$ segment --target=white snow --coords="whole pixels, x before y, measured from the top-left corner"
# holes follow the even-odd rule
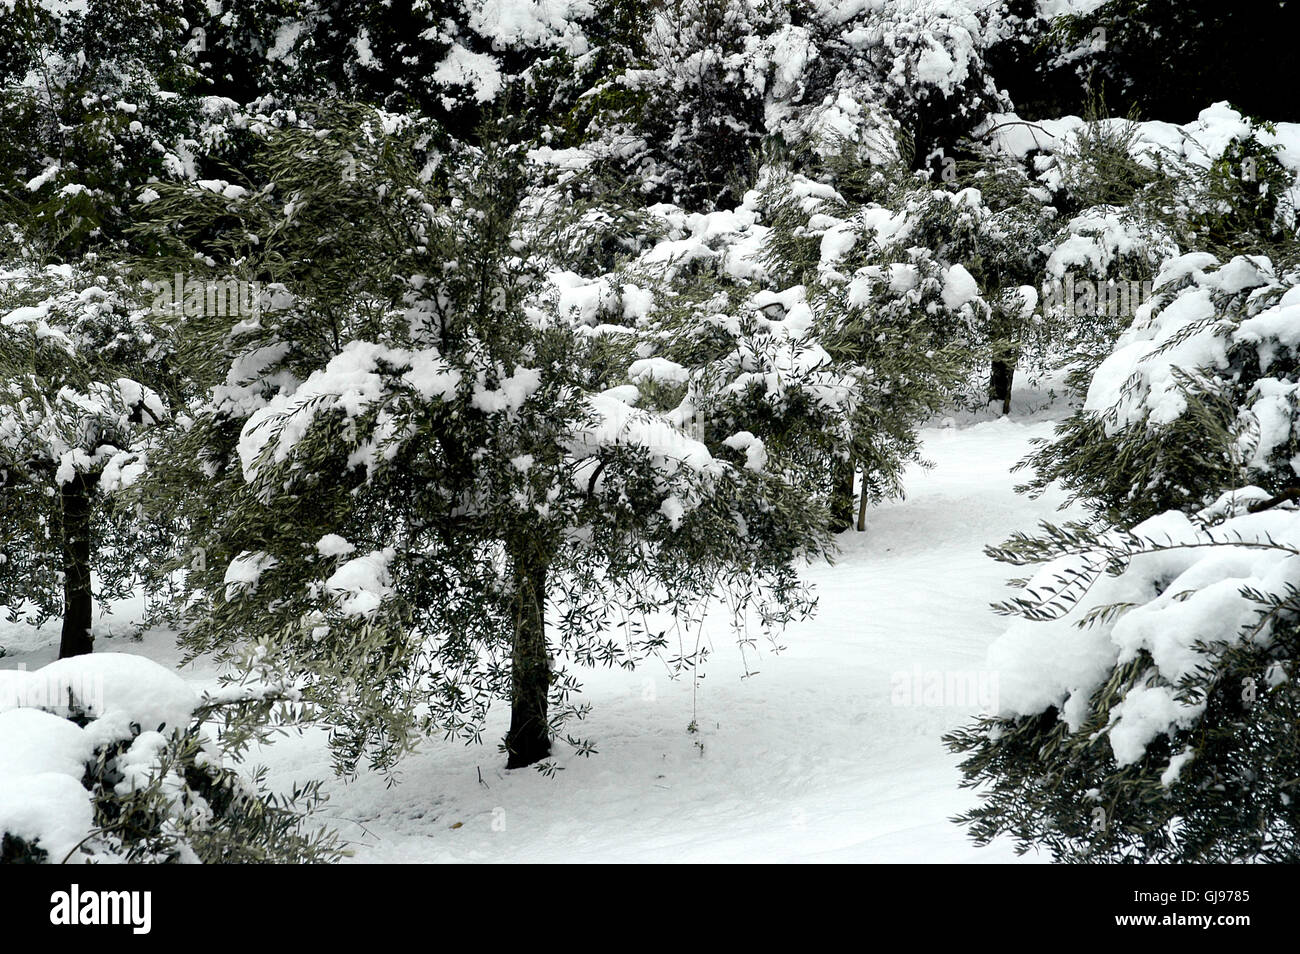
[[[319,554],[326,557],[348,555],[355,551],[355,546],[342,537],[336,534],[327,534],[317,542],[316,547]]]
[[[505,773],[491,740],[504,733],[509,713],[497,710],[485,731],[483,747],[430,739],[402,764],[402,783],[390,788],[378,775],[346,783],[330,777],[323,730],[284,738],[249,755],[249,762],[269,764],[277,788],[310,778],[327,778],[330,824],[356,843],[356,861],[806,861],[999,862],[1017,860],[1008,841],[977,850],[949,817],[974,805],[974,796],[958,788],[956,758],[939,742],[943,733],[965,723],[982,707],[979,698],[899,701],[893,691],[901,678],[939,673],[973,681],[991,668],[984,655],[1006,624],[985,607],[1005,594],[1006,568],[984,557],[983,545],[1054,515],[1055,498],[1032,501],[1015,494],[1009,468],[1029,450],[1029,439],[1050,435],[1052,421],[1025,417],[1025,399],[1018,392],[1015,417],[923,431],[925,454],[937,467],[907,474],[908,498],[871,509],[866,533],[842,535],[843,553],[835,565],[807,569],[820,597],[819,614],[787,632],[779,657],[762,648],[749,656],[750,679],[725,624],[711,625],[708,637],[715,651],[697,691],[652,659],[635,671],[580,670],[584,701],[594,705],[580,732],[596,740],[598,754],[582,759],[560,743],[554,759],[563,770],[549,778],[531,770]],[[368,554],[333,581],[344,600],[383,591],[382,555]],[[168,634],[155,631],[133,647],[170,665],[177,658]],[[215,673],[202,667],[183,671],[194,689],[212,689]],[[3,664],[39,663],[45,648],[4,658]],[[341,546],[325,538],[323,550]]]
[[[638,384],[648,380],[672,385],[685,383],[689,377],[689,370],[678,363],[662,358],[649,358],[636,360],[629,367],[628,375],[630,380]]]
[[[153,730],[164,724],[170,729],[185,728],[196,703],[194,690],[176,674],[137,654],[116,652],[97,652],[92,654],[59,660],[0,684],[0,706],[10,706],[66,709],[70,689],[77,703],[94,721],[90,727],[97,738],[105,732],[118,731],[128,734],[131,722]]]
[[[469,0],[465,5],[469,14],[468,24],[471,29],[492,41],[494,48],[506,49],[519,44],[534,45],[556,45],[573,54],[585,53],[586,43],[574,24],[574,20],[592,15],[593,8],[589,0]]]
[[[471,404],[478,409],[488,412],[516,412],[530,396],[541,386],[541,372],[536,369],[516,367],[510,375],[501,379],[496,388],[488,388],[480,383],[475,389],[471,398]]]
[[[1084,407],[1093,411],[1115,410],[1115,419],[1108,429],[1126,426],[1148,414],[1153,423],[1167,423],[1177,418],[1186,408],[1186,399],[1178,388],[1177,370],[1186,369],[1225,367],[1227,363],[1226,342],[1213,334],[1188,335],[1187,331],[1215,316],[1216,310],[1208,288],[1180,297],[1163,310],[1156,321],[1145,325],[1139,319],[1121,339],[1115,350],[1096,371],[1089,387]],[[1137,387],[1126,387],[1133,380]]]
[[[173,671],[137,654],[103,652],[54,661],[34,671],[2,670],[0,682],[0,830],[33,842],[48,853],[48,862],[59,863],[90,834],[93,818],[90,794],[80,783],[99,746],[131,737],[133,730],[162,738],[157,729],[171,731],[187,728],[199,698],[194,688]],[[93,720],[84,729],[67,718],[69,700],[74,702],[82,715]]]
[[[978,292],[978,285],[973,277],[965,267],[959,264],[954,264],[945,271],[942,298],[944,305],[951,309],[956,310],[976,296]]]
[[[724,440],[725,445],[742,452],[746,455],[745,467],[756,472],[762,472],[768,460],[768,455],[763,441],[748,431],[740,431]]]
[[[391,546],[381,551],[374,551],[343,563],[325,582],[325,588],[338,598],[341,611],[348,615],[371,616],[380,606],[384,598],[391,593],[391,579],[388,567],[397,552]]]
[[[12,776],[0,773],[0,831],[8,832],[48,852],[48,861],[59,863],[90,834],[93,821],[93,812],[87,792],[76,779],[65,774],[51,773]]]
[[[494,99],[504,86],[505,82],[496,59],[486,54],[476,53],[456,42],[443,60],[435,69],[431,77],[435,82],[469,87],[473,93],[476,102],[488,102]]]
[[[336,408],[350,418],[357,417],[388,396],[390,390],[387,375],[402,371],[401,380],[427,400],[445,399],[454,394],[462,378],[435,351],[399,349],[364,341],[352,341],[323,368],[310,375],[299,387],[290,379],[281,378],[274,382],[285,388],[268,401],[258,402],[240,386],[245,375],[228,377],[226,389],[219,389],[219,400],[243,407],[256,406],[241,431],[237,447],[246,480],[253,481],[259,469],[263,453],[269,449],[272,463],[285,460],[319,415]],[[516,376],[501,386],[506,390],[489,392],[480,387],[475,395],[475,403],[509,405],[525,396],[527,381]],[[251,374],[256,367],[277,360],[280,349],[260,349],[248,357],[246,370]]]
[[[594,457],[603,446],[622,445],[642,448],[660,462],[678,461],[699,472],[714,469],[715,461],[705,445],[671,424],[664,415],[654,415],[631,407],[612,389],[587,398],[593,417],[591,424],[575,431],[570,441],[570,451],[577,457]]]
[[[5,775],[24,776],[46,774],[63,774],[79,781],[84,773],[87,760],[93,755],[94,744],[89,735],[72,721],[44,710],[31,708],[14,708],[0,713],[0,765]]]
[[[1138,761],[1145,753],[1146,747],[1157,735],[1167,732],[1171,726],[1190,727],[1205,709],[1205,702],[1189,705],[1178,702],[1173,689],[1167,686],[1138,686],[1129,691],[1111,713],[1112,723],[1109,739],[1118,764],[1122,767]]]
[[[233,599],[241,589],[252,590],[256,588],[262,574],[266,570],[276,565],[277,560],[263,551],[243,551],[231,561],[223,578],[227,600]]]

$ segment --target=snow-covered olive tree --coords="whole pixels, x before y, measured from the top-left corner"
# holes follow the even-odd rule
[[[851,395],[838,419],[845,438],[838,447],[841,456],[832,472],[832,528],[842,530],[854,525],[854,481],[861,480],[855,525],[862,531],[868,504],[902,493],[902,473],[910,462],[922,462],[918,430],[924,420],[958,395],[989,311],[970,272],[942,250],[906,240],[916,223],[908,209],[897,212],[875,202],[859,207],[846,206],[833,191],[796,178],[782,202],[789,217],[792,202],[804,210],[805,223],[779,222],[773,233],[773,259],[782,259],[796,237],[815,245],[816,278],[808,290],[822,346],[848,382]],[[933,199],[960,218],[970,196],[938,191]]]
[[[1194,510],[1209,504],[1226,489],[1254,483],[1276,493],[1290,486],[1295,477],[1277,463],[1290,457],[1293,439],[1285,428],[1289,390],[1276,380],[1289,374],[1288,339],[1259,318],[1285,299],[1295,278],[1262,256],[1240,256],[1223,265],[1204,252],[1169,258],[1155,280],[1155,295],[1138,310],[1138,318],[1094,373],[1081,409],[1057,427],[1056,435],[1031,458],[1034,489],[1057,482],[1099,514],[1118,521],[1137,521],[1170,508]]]
[[[7,131],[0,139],[0,210],[6,223],[18,226],[18,247],[44,259],[64,261],[122,235],[134,195],[152,179],[192,174],[202,152],[203,111],[193,93],[201,83],[193,62],[194,44],[182,0],[141,0],[126,4],[108,0],[87,0],[83,3],[44,3],[39,0],[13,0],[0,17],[0,119]]]
[[[945,739],[963,757],[964,784],[979,791],[982,803],[959,818],[981,844],[1003,833],[1017,838],[1021,848],[1044,847],[1059,860],[1090,862],[1294,862],[1300,858],[1300,809],[1295,790],[1300,771],[1300,695],[1296,682],[1300,656],[1297,514],[1254,486],[1230,493],[1197,515],[1168,510],[1129,529],[1047,528],[1037,538],[1017,537],[991,554],[1016,565],[1034,564],[1036,572],[1004,609],[1020,617],[991,649],[990,663],[999,673],[999,710]]]
[[[90,652],[93,603],[126,594],[144,579],[152,556],[164,551],[169,541],[158,519],[146,515],[141,499],[128,500],[132,487],[146,471],[158,426],[170,418],[169,400],[175,389],[168,332],[150,312],[150,292],[120,274],[97,274],[58,265],[42,271],[22,270],[0,274],[0,495],[6,517],[0,561],[0,605],[39,622],[62,615],[61,657]],[[99,593],[93,592],[92,573],[98,576]]]
[[[642,14],[638,40],[611,77],[601,79],[573,108],[578,142],[619,166],[633,186],[651,199],[670,201],[695,212],[736,206],[752,183],[767,152],[797,156],[802,161],[845,147],[861,158],[899,157],[897,134],[903,129],[902,160],[918,169],[950,152],[990,109],[1007,107],[985,63],[985,50],[1011,27],[995,5],[901,0],[885,4],[828,4],[772,0],[676,0],[664,3],[627,5]]]
[[[638,360],[629,370],[641,390],[688,410],[691,422],[725,440],[742,432],[753,436],[773,465],[785,468],[827,512],[832,533],[852,526],[855,479],[861,474],[862,505],[900,493],[905,466],[919,459],[918,426],[947,400],[960,381],[972,317],[979,312],[972,281],[960,268],[948,273],[963,287],[965,298],[953,287],[944,295],[946,269],[930,261],[923,277],[913,265],[899,267],[916,281],[891,285],[886,270],[868,264],[877,251],[868,211],[853,207],[831,186],[769,166],[738,207],[696,214],[668,205],[652,206],[647,217],[663,221],[663,235],[613,275],[569,288],[567,295],[592,302],[592,321],[613,314],[634,317],[642,332]]]
[[[634,321],[591,324],[566,303],[575,265],[609,269],[627,223],[617,208],[572,201],[573,189],[544,179],[518,147],[495,145],[431,156],[427,128],[393,116],[351,109],[272,133],[245,189],[165,188],[154,206],[158,242],[172,242],[181,262],[199,252],[220,267],[268,281],[274,301],[255,319],[192,326],[192,348],[216,356],[211,385],[175,455],[177,487],[201,559],[191,560],[185,642],[294,679],[331,724],[339,767],[390,766],[422,733],[436,731],[478,738],[492,700],[508,697],[513,717],[504,742],[510,768],[545,760],[578,686],[569,665],[631,665],[649,653],[694,665],[699,616],[715,598],[725,598],[744,641],[750,624],[770,632],[812,607],[794,565],[825,548],[822,514],[749,435],[688,431],[684,408],[645,400],[630,376],[641,339]]]

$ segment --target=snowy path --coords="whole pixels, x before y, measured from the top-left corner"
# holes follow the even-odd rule
[[[721,632],[698,693],[698,735],[685,731],[692,718],[691,684],[671,681],[657,662],[633,673],[598,671],[580,673],[593,711],[578,733],[597,741],[598,755],[579,759],[561,745],[556,760],[564,769],[549,778],[530,770],[506,774],[496,746],[508,718],[501,710],[484,732],[485,746],[432,741],[402,764],[399,786],[366,775],[348,785],[331,779],[327,822],[353,842],[357,861],[876,861],[997,862],[1017,860],[1007,844],[976,850],[948,818],[972,804],[972,795],[957,789],[959,774],[939,738],[979,709],[978,699],[912,700],[944,704],[897,705],[895,675],[910,693],[914,674],[969,673],[978,680],[986,649],[1003,622],[986,608],[1003,594],[1007,570],[982,555],[982,547],[1053,513],[1055,500],[1030,501],[1015,494],[1009,468],[1027,452],[1030,439],[1050,434],[1051,420],[998,420],[925,431],[926,453],[937,467],[908,475],[909,497],[874,510],[866,534],[845,534],[838,564],[810,569],[821,600],[817,617],[786,632],[786,652],[751,663],[761,674],[742,680],[739,652]],[[277,784],[330,774],[320,733],[284,738],[259,754]],[[142,652],[168,664],[177,660],[166,634],[153,634],[142,643],[113,640],[102,648]],[[40,665],[54,653],[45,633],[28,652],[11,653],[0,665]],[[0,626],[0,643],[23,642],[13,628]],[[210,683],[211,672],[189,672],[195,682]]]

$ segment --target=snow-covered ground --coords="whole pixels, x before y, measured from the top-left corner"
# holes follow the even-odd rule
[[[506,773],[495,743],[504,733],[509,715],[501,709],[487,728],[482,747],[431,740],[402,764],[397,786],[375,776],[327,783],[332,797],[322,819],[351,841],[357,862],[519,861],[764,861],[1003,862],[1017,859],[1008,842],[977,850],[948,818],[974,804],[939,737],[971,716],[997,684],[983,670],[985,652],[1004,622],[986,607],[1003,596],[1008,570],[983,556],[982,547],[1054,514],[1057,497],[1031,501],[1011,489],[1024,475],[1009,473],[1034,438],[1050,435],[1053,415],[1021,404],[1011,418],[930,427],[924,433],[926,454],[937,466],[908,474],[908,497],[874,509],[866,533],[846,533],[837,564],[809,568],[821,602],[816,618],[787,630],[779,656],[764,649],[748,679],[726,628],[716,634],[706,676],[694,692],[689,681],[674,681],[653,661],[637,672],[586,671],[584,699],[594,705],[579,734],[596,740],[598,755],[582,759],[560,744],[554,762],[563,769],[548,778],[531,769]],[[255,755],[277,784],[331,775],[321,733],[287,737]],[[38,666],[54,657],[53,623],[41,634],[0,622],[1,667]],[[98,649],[143,653],[168,665],[178,658],[167,633],[151,633],[141,641],[101,638]],[[202,688],[214,683],[212,671],[201,667],[183,672]],[[935,688],[945,676],[953,684],[945,695]]]

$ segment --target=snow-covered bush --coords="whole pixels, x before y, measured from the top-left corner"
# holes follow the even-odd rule
[[[1297,174],[1300,169],[1300,129],[1291,123],[1285,144],[1277,138],[1277,125],[1241,119],[1232,137],[1186,189],[1186,247],[1204,249],[1223,255],[1247,251],[1292,257],[1297,253],[1297,229],[1296,202],[1300,192]]]
[[[966,0],[905,0],[899,1],[826,5],[840,29],[849,28],[844,40],[864,58],[851,58],[849,68],[855,79],[871,85],[854,91],[861,102],[882,102],[906,132],[912,166],[940,171],[960,143],[988,114],[1008,103],[988,65],[988,48],[1006,37],[1014,28],[998,5]],[[862,7],[857,19],[844,21],[845,14]]]
[[[667,200],[695,212],[737,204],[756,174],[755,159],[765,132],[763,96],[771,66],[764,53],[770,51],[770,36],[788,22],[784,4],[776,0],[677,0],[645,11],[636,58],[615,76],[601,80],[581,106],[582,145],[627,171],[648,202]],[[802,62],[793,48],[787,54],[789,71]]]
[[[924,363],[923,355],[949,348],[965,352],[960,385],[948,384],[950,401],[978,405],[993,400],[1007,408],[1016,365],[1042,366],[1059,346],[1037,316],[1046,242],[1054,230],[1054,209],[1046,203],[1047,193],[1013,164],[992,160],[972,164],[952,183],[934,184],[898,165],[889,168],[840,166],[837,181],[851,185],[852,202],[827,186],[805,185],[814,194],[818,188],[834,198],[822,200],[825,207],[802,209],[797,202],[775,204],[769,266],[775,275],[834,286],[857,280],[859,294],[870,287],[871,307],[883,314],[910,314],[928,329],[928,336],[913,343],[920,351],[908,373],[914,375]]]
[[[1162,171],[1145,153],[1141,126],[1135,121],[1094,118],[1075,129],[1056,151],[1047,153],[1035,165],[1040,180],[1051,187],[1069,212],[1076,215],[1096,207],[1130,207],[1151,186],[1160,180]]]
[[[1091,374],[1151,296],[1160,264],[1186,250],[1210,251],[1224,260],[1249,251],[1287,262],[1295,253],[1297,180],[1300,164],[1300,126],[1254,122],[1220,102],[1202,111],[1195,121],[1182,126],[1156,121],[1058,119],[1027,123],[1014,115],[992,116],[980,136],[983,151],[1021,165],[1047,204],[1059,213],[1056,228],[1040,246],[1046,258],[1039,288],[1039,337],[1055,351],[1056,360],[1072,368],[1071,384],[1085,391]]]
[[[175,381],[168,331],[149,311],[147,291],[119,273],[96,274],[59,265],[43,270],[24,268],[0,272],[0,498],[7,516],[0,562],[0,602],[13,616],[26,615],[38,622],[59,614],[64,618],[60,655],[90,652],[92,603],[124,595],[145,580],[151,559],[169,547],[164,518],[147,512],[133,490],[149,466],[149,454],[160,425],[168,420]],[[98,577],[98,593],[92,593],[92,572]]]
[[[1185,228],[1194,217],[1228,214],[1256,223],[1254,229],[1294,225],[1295,176],[1300,167],[1300,124],[1253,120],[1223,101],[1202,109],[1194,120],[1181,125],[1165,121],[1124,118],[1082,118],[1074,115],[1028,122],[1014,113],[991,113],[973,134],[982,150],[1021,161],[1069,217],[1093,207],[1135,207],[1153,220]]]
[[[212,91],[241,102],[259,101],[293,109],[324,100],[365,102],[393,112],[414,111],[439,122],[458,139],[474,141],[481,123],[508,113],[531,126],[569,107],[582,89],[575,87],[601,51],[586,34],[593,25],[599,41],[619,42],[621,30],[611,38],[599,34],[628,18],[628,4],[601,0],[398,0],[386,3],[341,3],[325,0],[212,0],[197,11],[192,26],[204,32],[204,49],[194,56]]]
[[[947,738],[949,746],[964,755],[965,784],[981,790],[983,804],[960,817],[979,842],[1007,833],[1023,848],[1046,847],[1059,861],[1294,862],[1300,858],[1300,689],[1300,615],[1300,513],[1279,507],[1259,488],[1244,488],[1191,517],[1174,510],[1155,516],[1127,531],[1048,527],[1038,539],[1020,536],[991,554],[1014,564],[1042,564],[1005,610],[1022,617],[990,649],[989,664],[999,675],[999,710]]]
[[[1150,296],[1160,263],[1179,250],[1171,209],[1174,178],[1137,160],[1131,150],[1131,125],[1093,123],[1083,128],[1059,154],[1044,164],[1043,179],[1057,186],[1053,199],[1068,214],[1045,244],[1040,309],[1045,337],[1053,343],[1056,361],[1072,368],[1071,382],[1084,387],[1091,371],[1109,353],[1119,335],[1132,323],[1137,310]]]
[[[960,267],[946,268],[926,249],[903,250],[901,240],[894,259],[881,257],[880,234],[892,235],[905,220],[881,206],[850,203],[831,186],[769,166],[738,208],[693,214],[665,204],[647,210],[667,223],[664,236],[608,280],[608,288],[638,289],[645,302],[623,303],[641,333],[638,355],[677,376],[675,391],[636,380],[646,400],[666,399],[666,410],[679,403],[689,419],[720,439],[741,431],[754,435],[772,455],[773,465],[788,467],[811,499],[831,510],[830,527],[835,533],[853,525],[855,474],[862,476],[862,504],[901,493],[901,476],[908,463],[919,460],[917,428],[957,390],[977,320],[984,314],[972,277]]]
[[[249,778],[223,764],[222,750],[200,726],[212,709],[237,702],[237,697],[214,699],[200,697],[175,674],[140,656],[103,653],[55,662],[35,671],[0,670],[0,863],[221,862],[306,862],[335,860],[341,855],[334,835],[323,831],[303,831],[304,813],[322,800],[315,783],[283,796],[262,791],[260,774]],[[269,697],[250,693],[244,700],[266,709]]]
[[[973,163],[960,180],[944,188],[914,188],[899,201],[899,215],[907,225],[882,245],[887,258],[932,256],[957,278],[963,274],[970,279],[965,295],[970,313],[964,316],[973,365],[963,398],[969,404],[997,403],[1008,413],[1016,368],[1039,369],[1060,345],[1046,334],[1052,327],[1037,320],[1040,297],[1036,287],[1044,265],[1045,243],[1055,224],[1055,211],[1043,191],[1014,164],[988,161]],[[949,307],[964,296],[960,280],[944,296]]]
[[[1291,429],[1298,375],[1296,321],[1300,276],[1293,269],[1279,272],[1268,258],[1240,256],[1223,265],[1206,252],[1170,258],[1156,278],[1154,297],[1139,308],[1137,319],[1095,371],[1081,410],[1058,426],[1056,436],[1029,459],[1035,475],[1029,486],[1041,489],[1056,480],[1100,515],[1130,523],[1171,508],[1193,511],[1209,504],[1227,488],[1255,484],[1277,493],[1296,483],[1296,438]]]

